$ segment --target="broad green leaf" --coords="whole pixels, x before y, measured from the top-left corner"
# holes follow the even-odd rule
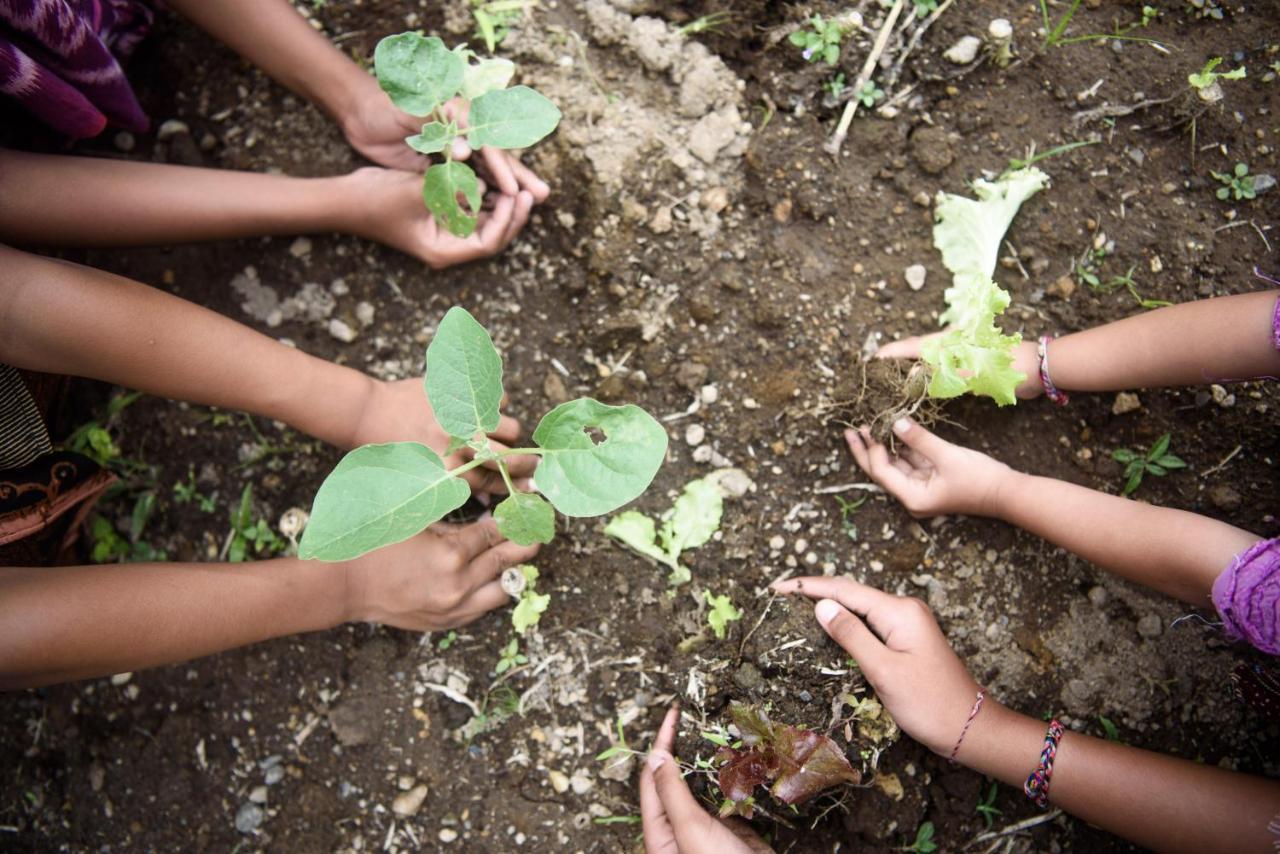
[[[450,436],[466,439],[496,430],[500,422],[499,406],[502,395],[502,362],[487,331],[462,307],[453,307],[444,316],[426,353],[425,390],[437,422]]]
[[[505,149],[529,147],[556,129],[561,117],[560,110],[546,97],[526,86],[517,86],[509,89],[501,89],[488,92],[475,99],[471,104],[468,122],[468,140],[473,147],[487,145]]]
[[[504,89],[508,86],[515,72],[515,64],[509,60],[500,58],[491,58],[481,60],[467,67],[460,95],[467,100],[474,100],[489,92]]]
[[[383,38],[375,48],[375,68],[379,84],[397,107],[413,116],[426,116],[457,93],[464,80],[466,63],[460,56],[448,50],[439,38],[423,36],[410,32]]]
[[[674,558],[668,556],[656,543],[655,525],[652,519],[636,511],[625,511],[612,518],[604,529],[604,533],[618,540],[631,549],[643,555],[668,565]]]
[[[423,154],[435,154],[443,151],[452,143],[456,133],[456,128],[453,124],[447,125],[437,121],[433,121],[424,125],[420,133],[414,136],[406,137],[405,142],[413,149]]]
[[[494,515],[500,534],[518,545],[526,546],[538,543],[549,543],[555,536],[555,519],[553,507],[536,494],[518,492],[509,496],[495,507]]]
[[[634,405],[608,406],[587,397],[561,404],[544,416],[533,434],[534,442],[544,450],[535,478],[538,490],[564,515],[577,517],[601,515],[612,511],[639,496],[649,485],[664,460],[668,441],[664,428],[644,410]],[[598,431],[602,440],[598,442],[588,431]]]
[[[481,206],[481,198],[475,173],[469,166],[456,160],[431,166],[426,172],[423,187],[423,198],[426,206],[437,220],[454,236],[467,237],[475,231],[476,218]],[[469,215],[460,205],[457,198],[459,194],[463,195],[473,212]]]
[[[699,479],[688,483],[670,511],[665,515],[660,537],[667,552],[675,559],[681,552],[704,545],[719,529],[723,510],[723,498],[718,488],[707,479]]]
[[[933,368],[928,394],[938,398],[955,397],[968,391],[976,394],[990,396],[1000,405],[1016,403],[1015,389],[1027,376],[1013,368],[1013,350],[1021,340],[1019,335],[1005,336],[989,319],[987,325],[974,331],[953,328],[940,337],[926,341],[922,348],[922,358]]]
[[[299,544],[299,558],[335,561],[352,559],[373,550],[408,539],[466,502],[471,492],[465,481],[450,474],[435,451],[413,441],[363,446],[348,453],[324,481],[314,500],[310,520]]]

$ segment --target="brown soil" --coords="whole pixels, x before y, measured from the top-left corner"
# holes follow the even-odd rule
[[[734,105],[751,128],[708,166],[645,138],[655,124],[684,122],[671,72],[645,66],[625,41],[604,44],[585,2],[561,0],[512,43],[526,75],[567,109],[561,132],[527,157],[555,189],[514,248],[497,258],[436,274],[398,253],[346,236],[318,235],[300,259],[284,238],[70,255],[255,324],[228,283],[248,265],[283,296],[343,279],[337,317],[371,302],[376,321],[348,346],[306,321],[261,330],[383,377],[420,371],[426,336],[449,305],[464,304],[491,330],[505,357],[513,413],[530,425],[561,390],[639,403],[660,417],[683,412],[705,384],[717,386],[719,401],[671,424],[672,456],[637,509],[660,514],[686,481],[709,472],[683,440],[686,424],[701,423],[715,452],[747,472],[757,488],[726,506],[723,536],[688,556],[695,581],[669,598],[663,572],[609,543],[598,519],[566,524],[537,561],[553,603],[526,649],[532,665],[505,679],[526,707],[465,744],[454,737],[472,713],[424,685],[453,679],[475,700],[503,706],[492,671],[511,628],[504,612],[459,630],[453,643],[365,625],[269,642],[169,668],[0,697],[0,841],[10,850],[354,850],[432,848],[453,830],[458,850],[617,851],[635,847],[638,826],[599,820],[637,814],[635,778],[592,758],[609,745],[619,717],[629,745],[644,750],[672,696],[699,722],[724,723],[729,700],[769,701],[778,720],[833,730],[868,779],[876,741],[833,715],[831,701],[861,684],[801,604],[773,601],[765,585],[786,572],[849,573],[885,589],[925,597],[973,673],[1004,702],[1036,716],[1052,712],[1097,735],[1105,716],[1128,744],[1275,776],[1278,732],[1231,699],[1227,674],[1244,655],[1175,602],[1124,583],[1034,537],[994,521],[954,518],[918,523],[881,494],[848,517],[826,488],[862,481],[835,429],[868,413],[835,408],[859,395],[863,344],[930,330],[948,277],[931,242],[931,211],[915,200],[1004,168],[1009,158],[1095,135],[1101,142],[1043,162],[1054,183],[1027,203],[1013,225],[998,279],[1014,296],[1004,324],[1027,335],[1084,329],[1140,310],[1127,292],[1053,287],[1101,231],[1114,243],[1103,278],[1133,272],[1142,297],[1178,302],[1259,288],[1252,266],[1276,270],[1278,190],[1237,205],[1218,202],[1209,172],[1245,159],[1254,173],[1276,172],[1280,82],[1262,79],[1280,41],[1280,22],[1256,3],[1216,21],[1196,19],[1172,2],[1148,33],[1175,46],[1168,56],[1136,43],[1038,49],[1034,3],[955,4],[930,31],[902,74],[919,88],[894,119],[860,115],[838,160],[821,151],[838,112],[819,95],[828,70],[807,64],[771,31],[836,4],[643,4],[676,25],[723,7],[736,15],[723,32],[697,36],[745,84]],[[1143,482],[1141,499],[1212,515],[1265,536],[1280,536],[1276,386],[1247,382],[1226,408],[1198,389],[1140,391],[1141,410],[1114,416],[1112,395],[1078,395],[1062,410],[1042,400],[1005,408],[968,398],[941,407],[941,433],[1026,470],[1116,492],[1121,484],[1113,449],[1146,446],[1167,431],[1190,470]],[[265,519],[307,504],[339,453],[274,424],[145,397],[123,413],[117,436],[125,455],[151,465],[160,499],[146,539],[181,560],[212,560],[227,533],[227,515],[247,482]],[[359,163],[324,117],[191,28],[168,19],[130,71],[156,123],[176,116],[217,142],[209,151],[140,137],[131,157],[306,174],[337,174]],[[876,758],[882,781],[756,822],[780,850],[893,850],[931,820],[943,850],[957,850],[986,827],[975,809],[986,782],[901,737]],[[1249,79],[1228,83],[1225,106],[1197,117],[1196,147],[1168,109],[1072,126],[1078,110],[1181,95],[1187,74],[1215,55],[1248,64]],[[405,28],[405,3],[317,4],[314,14],[351,54],[366,60],[380,36]],[[996,13],[1012,19],[1022,60],[1005,71],[985,64],[965,75],[940,57],[961,35],[981,33]],[[1013,838],[1013,850],[1125,851],[1124,842],[1064,816]],[[704,625],[702,590],[729,594],[745,614],[723,639],[677,648]],[[234,818],[277,761],[283,767],[255,833],[237,832]],[[218,507],[211,515],[172,499],[190,467]],[[999,788],[997,828],[1036,814],[1019,791]],[[402,783],[429,787],[422,811],[406,820],[389,811]],[[1072,32],[1103,32],[1129,8],[1082,9]],[[689,723],[678,748],[688,762],[715,751]],[[902,270],[916,262],[929,269],[924,290],[908,290]],[[447,16],[433,7],[413,25],[440,30]],[[847,80],[857,75],[865,43],[842,61]],[[119,157],[107,136],[82,150]],[[702,202],[720,188],[729,198],[719,213]],[[1142,617],[1159,621],[1155,637],[1138,633]],[[578,784],[557,793],[551,771]],[[125,517],[124,497],[102,512]]]

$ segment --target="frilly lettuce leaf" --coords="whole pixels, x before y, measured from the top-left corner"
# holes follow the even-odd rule
[[[940,338],[926,343],[921,356],[933,369],[929,392],[932,397],[955,397],[967,392],[991,397],[1000,405],[1016,403],[1015,388],[1027,377],[1013,368],[1013,348],[1022,341],[1019,335],[1006,335],[995,325],[995,318],[1008,307],[1011,297],[992,280],[1002,239],[1022,203],[1045,186],[1048,175],[1033,167],[1010,171],[995,181],[976,180],[973,185],[977,200],[940,192],[937,199],[934,244],[942,254],[944,265],[953,273],[953,284],[943,294],[948,306],[939,321],[950,329]]]

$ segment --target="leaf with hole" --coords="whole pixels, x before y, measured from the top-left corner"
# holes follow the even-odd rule
[[[518,86],[508,89],[500,89],[485,93],[472,102],[468,122],[468,140],[473,147],[487,145],[504,149],[528,147],[541,140],[555,129],[561,118],[561,112],[549,99],[527,86]]]
[[[426,446],[411,442],[362,446],[348,453],[323,483],[314,500],[310,519],[299,545],[299,557],[335,561],[352,559],[374,549],[410,538],[465,503],[471,492],[465,481],[450,474],[437,454]]]
[[[477,179],[473,170],[463,162],[451,161],[431,166],[425,174],[423,189],[424,202],[433,215],[452,234],[458,237],[468,237],[474,232],[477,220],[476,216],[481,208],[481,198]],[[458,200],[459,195],[463,195],[471,210],[471,215],[464,211]]]
[[[412,148],[422,154],[435,154],[444,151],[453,141],[457,132],[456,126],[452,124],[446,125],[437,121],[433,121],[424,125],[419,134],[405,138],[405,142]]]
[[[509,60],[498,58],[487,58],[467,66],[460,94],[463,98],[473,101],[488,92],[505,89],[509,84],[515,73],[515,65]]]
[[[534,441],[542,450],[542,459],[535,477],[537,488],[562,514],[575,517],[601,515],[612,511],[639,496],[652,480],[665,457],[668,439],[665,429],[644,410],[634,405],[610,406],[588,398],[581,398],[561,405],[544,416],[533,434]],[[599,431],[604,437],[598,444],[588,431]]]
[[[466,67],[465,61],[446,47],[441,39],[408,32],[381,39],[375,50],[375,68],[379,84],[398,108],[412,115],[427,116],[455,95],[463,84]]]

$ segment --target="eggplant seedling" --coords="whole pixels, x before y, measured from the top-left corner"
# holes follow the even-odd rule
[[[482,200],[476,173],[466,164],[452,159],[453,143],[463,137],[474,148],[488,146],[503,149],[528,148],[554,131],[562,117],[559,109],[547,98],[526,85],[507,88],[516,68],[509,60],[497,58],[480,59],[463,44],[450,51],[441,39],[408,32],[381,39],[375,50],[375,68],[379,84],[396,106],[408,114],[426,119],[419,134],[405,138],[408,146],[425,155],[441,154],[445,160],[426,169],[423,186],[424,203],[438,222],[455,236],[466,237],[474,232]],[[465,127],[443,109],[456,94],[471,102]],[[469,211],[458,200],[463,197]]]
[[[663,426],[636,405],[612,406],[584,397],[560,405],[544,416],[533,433],[534,447],[494,450],[486,436],[498,428],[503,366],[488,333],[466,310],[455,306],[445,315],[426,353],[425,392],[436,420],[452,439],[445,455],[469,447],[475,458],[449,471],[440,455],[423,444],[407,441],[362,446],[348,453],[328,476],[315,497],[309,523],[299,544],[299,557],[333,561],[348,560],[411,537],[463,505],[471,494],[462,474],[486,463],[498,469],[509,493],[493,510],[500,534],[518,544],[549,543],[555,535],[555,509],[572,518],[605,515],[639,496],[650,484],[665,456],[668,439]],[[506,457],[529,454],[541,457],[534,484],[539,493],[517,491],[506,465]]]
[[[1114,460],[1125,466],[1124,473],[1126,479],[1122,495],[1129,496],[1137,490],[1145,475],[1164,476],[1170,471],[1187,468],[1187,464],[1180,458],[1168,452],[1172,434],[1165,433],[1143,454],[1126,448],[1115,450],[1112,455]]]

